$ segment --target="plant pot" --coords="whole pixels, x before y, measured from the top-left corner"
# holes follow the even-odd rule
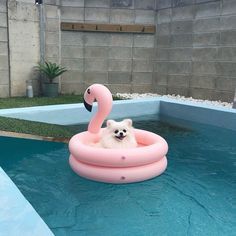
[[[44,83],[43,86],[43,95],[47,97],[57,97],[58,95],[58,83]]]

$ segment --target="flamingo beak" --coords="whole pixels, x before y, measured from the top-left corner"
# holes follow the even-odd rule
[[[92,111],[92,105],[88,104],[85,100],[84,98],[84,105],[86,109],[90,112]]]

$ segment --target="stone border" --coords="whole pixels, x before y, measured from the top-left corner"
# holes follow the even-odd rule
[[[29,134],[23,133],[12,132],[6,131],[1,131],[0,129],[0,136],[7,137],[20,138],[29,139],[45,141],[59,142],[68,143],[69,141],[69,139],[67,138],[60,138],[48,137],[36,135]]]

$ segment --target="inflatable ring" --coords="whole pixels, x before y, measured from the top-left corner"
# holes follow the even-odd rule
[[[122,149],[107,149],[90,145],[91,143],[95,143],[100,139],[100,135],[102,132],[102,124],[105,118],[110,112],[112,105],[112,97],[109,90],[104,85],[94,84],[87,89],[84,96],[85,104],[86,108],[91,111],[92,103],[96,99],[98,103],[98,111],[89,124],[88,131],[77,134],[72,137],[69,143],[70,156],[69,161],[71,168],[79,175],[89,179],[103,182],[116,183],[127,183],[143,181],[157,176],[164,172],[167,166],[167,161],[166,156],[168,149],[168,144],[162,137],[154,133],[145,130],[135,129],[134,132],[138,145],[136,148]],[[106,103],[105,107],[100,105]]]

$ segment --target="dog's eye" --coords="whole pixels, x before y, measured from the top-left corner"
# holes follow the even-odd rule
[[[120,130],[115,130],[114,132],[116,135],[119,131]]]
[[[87,91],[88,95],[89,94],[91,93],[89,88]]]
[[[126,129],[124,129],[123,132],[126,133]]]

